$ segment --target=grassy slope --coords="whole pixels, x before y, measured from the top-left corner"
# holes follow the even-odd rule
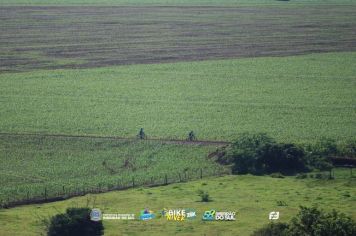
[[[281,141],[302,142],[311,142],[321,137],[328,137],[342,141],[356,136],[355,88],[356,60],[356,53],[330,53],[302,56],[275,58],[259,58],[148,65],[138,65],[92,69],[44,71],[0,75],[0,96],[1,106],[0,131],[5,132],[23,132],[112,135],[130,137],[134,137],[140,127],[144,127],[150,137],[162,137],[185,138],[189,130],[195,130],[199,139],[231,140],[242,132],[265,132]]]
[[[153,179],[155,183],[164,183],[164,178],[166,174],[169,182],[179,181],[179,173],[184,178],[184,171],[188,173],[188,178],[198,178],[202,167],[204,175],[209,176],[223,168],[212,161],[204,159],[208,152],[215,151],[215,147],[198,146],[194,145],[186,146],[149,141],[134,141],[91,139],[40,137],[32,137],[0,136],[0,201],[9,198],[11,202],[16,199],[25,199],[28,191],[30,198],[43,195],[46,186],[48,196],[54,196],[58,193],[62,193],[62,185],[67,193],[71,193],[77,190],[94,189],[101,185],[102,190],[118,184],[128,186],[132,185],[132,177],[134,177],[136,186]]]
[[[356,220],[356,212],[354,208],[356,197],[355,179],[338,179],[333,181],[308,179],[304,180],[297,180],[293,178],[275,179],[268,177],[244,176],[228,176],[213,179],[209,179],[182,184],[175,184],[164,187],[137,189],[76,198],[56,203],[20,207],[8,210],[0,210],[0,221],[4,221],[0,230],[0,235],[28,235],[39,235],[43,229],[39,219],[48,217],[58,212],[62,212],[69,206],[81,207],[86,206],[87,199],[96,202],[95,207],[99,208],[105,213],[133,213],[137,215],[140,210],[147,207],[156,212],[164,208],[181,208],[187,207],[196,209],[199,219],[194,221],[181,223],[173,222],[167,222],[163,219],[158,219],[147,222],[131,221],[104,221],[106,235],[142,235],[142,231],[150,235],[172,235],[176,234],[183,235],[247,235],[261,226],[268,223],[268,212],[275,210],[280,211],[282,221],[287,221],[296,214],[300,205],[310,206],[315,204],[326,210],[336,209],[350,215]],[[238,211],[237,222],[202,222],[200,218],[203,212],[212,209]],[[200,203],[196,192],[200,189],[208,190],[214,201],[207,203]],[[277,201],[284,201],[288,206],[277,206]],[[336,173],[337,178],[342,174]]]
[[[249,5],[266,5],[273,4],[273,5],[302,4],[354,4],[356,0],[291,0],[287,2],[274,0],[219,0],[221,1],[213,0],[103,0],[99,1],[93,0],[0,0],[0,5],[218,5],[223,6],[242,5],[240,4]]]

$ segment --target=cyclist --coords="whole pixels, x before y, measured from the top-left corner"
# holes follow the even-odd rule
[[[146,137],[145,132],[144,134],[144,130],[142,127],[139,132],[138,137],[141,139],[145,139]]]
[[[194,131],[190,131],[188,135],[188,139],[189,141],[193,141],[197,139],[196,138]]]

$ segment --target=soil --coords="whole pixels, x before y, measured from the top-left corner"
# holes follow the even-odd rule
[[[297,55],[311,53],[345,51],[356,51],[356,8],[348,6],[320,6],[314,5],[306,7],[278,7],[274,6],[264,7],[153,7],[102,7],[98,6],[86,7],[77,6],[63,7],[0,7],[0,73],[7,72],[27,71],[38,69],[80,68],[86,68],[118,65],[160,63],[248,57]]]

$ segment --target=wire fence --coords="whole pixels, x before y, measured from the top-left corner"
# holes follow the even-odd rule
[[[356,178],[356,173],[353,173],[356,171],[352,170],[356,167],[352,166],[334,166],[333,168],[328,171],[321,171],[318,173],[314,174],[314,177],[319,178],[338,179],[343,179]]]
[[[180,183],[215,176],[221,176],[231,174],[231,170],[226,168],[224,169],[205,170],[201,168],[172,174],[165,174],[158,176],[148,176],[145,178],[138,178],[132,177],[131,179],[123,178],[118,178],[116,184],[108,183],[98,183],[98,185],[94,187],[77,187],[61,185],[54,189],[51,187],[43,187],[43,190],[39,193],[38,191],[34,192],[30,190],[20,193],[20,197],[12,197],[8,196],[4,198],[0,198],[0,208],[10,208],[12,207],[30,204],[35,204],[52,202],[64,200],[74,197],[81,196],[91,193],[102,193],[117,190],[124,190],[137,187],[151,187],[162,186],[175,183]]]
[[[9,208],[22,205],[45,203],[65,200],[73,197],[82,196],[91,193],[102,193],[117,190],[124,190],[137,187],[151,187],[162,186],[175,183],[180,183],[210,177],[222,176],[231,174],[231,169],[227,168],[221,168],[210,170],[201,168],[176,173],[162,174],[158,176],[154,176],[125,178],[118,178],[116,183],[98,183],[95,187],[72,186],[61,185],[55,188],[46,186],[40,191],[34,190],[33,191],[29,190],[20,193],[15,197],[6,196],[6,197],[0,198],[0,208]],[[325,179],[343,179],[356,178],[356,175],[351,167],[337,167],[329,171],[312,172],[307,174],[308,178]]]

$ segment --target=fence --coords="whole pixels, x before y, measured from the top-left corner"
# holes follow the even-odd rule
[[[356,168],[353,166],[335,166],[329,171],[321,171],[318,173],[315,174],[325,178],[334,179],[343,179],[352,178],[356,177],[356,176],[353,172],[353,168]]]
[[[116,184],[105,184],[99,183],[96,187],[80,188],[81,187],[73,188],[69,188],[65,186],[61,186],[55,191],[49,191],[47,187],[44,187],[42,194],[38,194],[32,195],[30,191],[23,193],[23,197],[12,199],[11,197],[7,197],[4,199],[0,199],[0,208],[9,208],[22,205],[46,203],[64,200],[74,197],[81,196],[91,193],[102,193],[117,190],[124,190],[137,187],[153,187],[162,186],[175,183],[185,182],[198,179],[202,179],[206,177],[221,176],[231,174],[231,170],[227,169],[216,169],[212,173],[203,169],[196,169],[191,171],[186,171],[179,173],[169,174],[165,174],[158,177],[153,177],[153,176],[143,179],[138,179],[134,177],[129,181],[121,179],[118,179]]]

